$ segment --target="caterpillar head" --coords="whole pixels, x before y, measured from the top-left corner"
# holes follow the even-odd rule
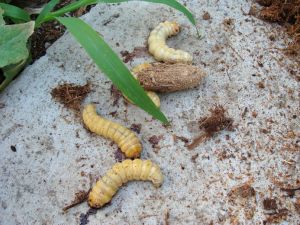
[[[180,33],[180,26],[175,22],[171,22],[173,28],[174,34],[174,35],[178,33],[179,31]]]

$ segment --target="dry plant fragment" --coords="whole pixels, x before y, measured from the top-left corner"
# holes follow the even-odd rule
[[[95,106],[91,104],[85,106],[82,114],[84,123],[90,131],[102,136],[110,139],[117,143],[120,148],[122,152],[124,152],[126,157],[133,158],[139,157],[142,149],[142,146],[139,140],[133,131],[130,130],[120,124],[113,122],[98,115],[97,114]]]
[[[151,181],[155,187],[160,187],[163,181],[163,176],[160,169],[157,165],[153,163],[149,160],[144,160],[136,159],[134,160],[125,160],[121,163],[116,163],[106,174],[106,175],[99,180],[97,182],[90,192],[88,199],[88,203],[91,207],[95,208],[99,208],[110,202],[112,198],[116,193],[121,186],[129,181],[137,180],[141,180],[146,181],[146,180]]]
[[[193,88],[199,85],[202,80],[205,76],[205,73],[196,66],[180,63],[173,64],[159,63],[151,63],[153,64],[140,65],[139,69],[136,69],[134,73],[135,73],[138,80],[145,90],[149,91],[162,92],[173,92]]]
[[[65,84],[58,85],[58,86],[53,89],[52,89],[51,93],[52,97],[62,104],[66,107],[75,111],[75,112],[79,112],[80,108],[81,102],[91,90],[89,84],[83,85],[84,86],[78,85],[65,83]]]
[[[155,29],[151,31],[148,41],[148,47],[149,51],[154,57],[157,61],[161,61],[165,62],[174,63],[178,62],[185,63],[191,63],[193,58],[190,54],[184,51],[180,50],[176,50],[167,46],[166,43],[166,39],[171,36],[176,35],[180,30],[179,26],[176,22],[172,22],[166,21],[164,22],[159,24]]]
[[[225,115],[226,111],[223,107],[223,106],[218,105],[211,109],[209,110],[211,114],[209,117],[205,117],[200,120],[199,123],[199,127],[204,130],[204,134],[201,135],[195,139],[193,141],[189,146],[188,144],[188,149],[193,149],[199,145],[201,143],[209,138],[210,138],[216,133],[225,129],[232,130],[233,120],[233,119],[228,117]]]

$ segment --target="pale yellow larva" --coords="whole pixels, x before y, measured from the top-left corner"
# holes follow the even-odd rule
[[[144,160],[137,159],[133,160],[125,160],[121,163],[117,163],[100,179],[96,183],[89,194],[88,198],[88,202],[89,206],[95,208],[99,208],[110,202],[112,198],[116,193],[121,186],[129,181],[136,180],[151,181],[155,187],[160,187],[163,181],[163,176],[160,169],[157,165],[153,163],[149,160]]]
[[[89,104],[85,106],[82,114],[84,123],[88,129],[97,134],[110,139],[117,143],[120,148],[122,152],[124,152],[125,156],[129,158],[134,158],[139,157],[142,149],[142,146],[139,140],[133,131],[130,130],[120,124],[111,121],[102,117],[97,114],[95,106],[93,104]]]
[[[188,53],[184,51],[180,50],[176,50],[167,46],[166,44],[166,40],[169,36],[176,35],[180,30],[179,26],[176,22],[172,22],[166,21],[162,23],[161,23],[151,31],[148,41],[148,47],[149,51],[154,57],[157,61],[161,61],[165,62],[174,63],[178,62],[185,63],[191,63],[193,59],[193,57]]]

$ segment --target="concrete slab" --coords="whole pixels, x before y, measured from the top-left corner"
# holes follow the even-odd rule
[[[142,124],[140,136],[144,147],[142,158],[152,160],[160,165],[165,176],[165,181],[162,188],[155,190],[150,183],[132,182],[121,189],[108,206],[89,217],[90,224],[165,224],[165,211],[169,212],[169,224],[238,224],[262,224],[269,216],[262,205],[265,198],[275,198],[279,209],[287,209],[287,215],[280,224],[300,224],[300,217],[295,208],[296,199],[300,197],[300,192],[296,191],[294,197],[286,197],[286,192],[280,190],[281,184],[297,186],[300,182],[299,129],[299,84],[292,75],[300,73],[298,66],[274,48],[282,48],[289,41],[280,27],[243,14],[242,9],[247,12],[251,5],[251,1],[215,1],[186,1],[187,6],[196,15],[197,23],[206,31],[206,38],[198,40],[194,29],[183,15],[165,6],[146,3],[134,2],[111,5],[99,4],[82,18],[98,30],[117,53],[126,50],[130,52],[136,47],[144,46],[150,30],[160,22],[166,20],[175,20],[184,26],[182,32],[168,41],[170,45],[193,53],[194,63],[205,70],[208,76],[199,88],[183,92],[161,95],[162,110],[172,122],[172,127],[166,128],[133,105],[125,106],[121,100],[118,106],[112,106],[113,100],[109,91],[111,83],[95,66],[81,47],[67,33],[49,48],[46,55],[25,70],[0,97],[0,127],[1,174],[0,181],[0,224],[79,224],[80,214],[87,211],[88,207],[85,203],[63,214],[62,208],[73,200],[76,191],[90,189],[90,174],[94,179],[104,174],[116,161],[114,154],[117,145],[111,146],[109,141],[87,132],[78,118],[71,112],[52,100],[50,91],[61,82],[84,84],[88,79],[93,85],[93,91],[85,102],[98,102],[97,109],[104,117],[112,118],[109,112],[118,111],[115,120],[127,126],[136,123]],[[199,133],[192,124],[200,118],[207,115],[209,109],[215,104],[223,104],[236,125],[235,132],[225,131],[191,151],[187,150],[182,143],[173,141],[173,134],[193,139]],[[229,201],[229,194],[234,187],[250,180],[256,196]],[[151,56],[146,55],[128,62],[128,67],[153,60]],[[154,135],[163,135],[158,148],[154,149],[147,140]],[[210,12],[211,20],[203,20],[204,11]],[[271,32],[275,37],[275,42],[268,39]]]

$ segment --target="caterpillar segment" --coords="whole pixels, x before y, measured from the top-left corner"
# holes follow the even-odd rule
[[[110,139],[117,143],[119,147],[126,157],[131,158],[135,158],[139,157],[142,149],[142,146],[139,140],[133,131],[130,130],[120,124],[111,121],[102,117],[97,114],[95,106],[92,104],[87,104],[84,108],[82,115],[84,123],[89,130],[97,134]]]
[[[143,160],[139,159],[131,160],[127,159],[120,163],[116,163],[102,178],[98,180],[94,186],[89,194],[88,199],[88,203],[90,207],[95,208],[100,208],[109,202],[116,193],[121,186],[126,183],[134,180],[151,181],[156,188],[160,187],[163,182],[163,176],[160,169],[157,165],[153,163],[149,160]]]
[[[180,30],[179,26],[176,22],[172,22],[166,21],[162,23],[161,23],[151,31],[150,35],[148,39],[148,47],[149,51],[154,57],[157,61],[160,61],[172,63],[179,63],[177,62],[186,63],[191,63],[193,59],[193,58],[190,54],[186,52],[181,50],[177,50],[173,48],[168,47],[166,43],[166,39],[171,36],[176,35]]]

